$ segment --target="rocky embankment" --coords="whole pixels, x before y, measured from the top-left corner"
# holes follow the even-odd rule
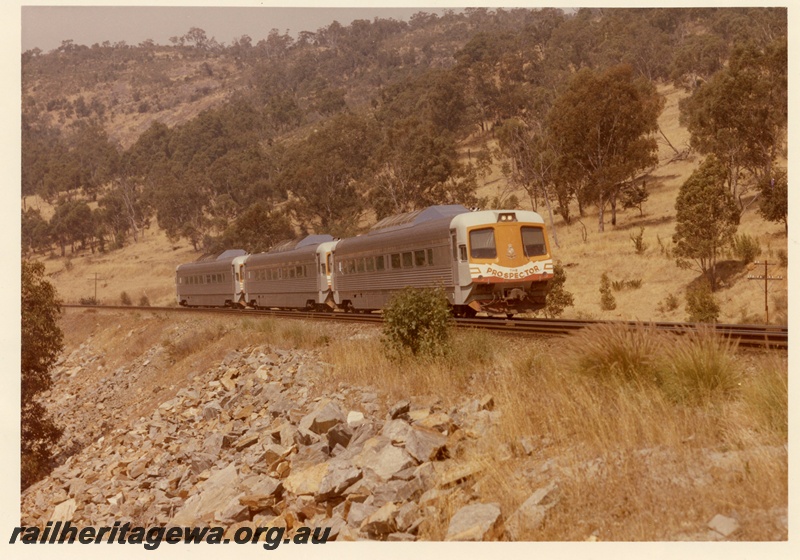
[[[330,528],[330,540],[533,540],[565,519],[560,512],[583,494],[585,482],[597,490],[625,465],[623,458],[574,456],[555,450],[548,437],[533,434],[519,438],[503,435],[500,406],[490,394],[464,395],[459,403],[427,395],[388,400],[374,388],[330,382],[331,368],[320,349],[281,349],[270,343],[227,351],[223,342],[214,360],[176,358],[168,346],[196,330],[197,324],[169,322],[147,316],[132,322],[98,318],[92,334],[73,343],[53,371],[54,387],[43,399],[65,434],[55,451],[61,465],[22,494],[21,525],[44,527],[48,521],[70,521],[75,525],[100,527],[129,522],[134,526],[223,526],[229,539],[240,527],[284,527],[289,534],[301,527]],[[784,458],[784,447],[699,452],[687,464],[684,455],[667,449],[641,449],[634,459],[648,466],[646,483],[699,495],[729,480],[744,480],[752,457],[778,465]],[[678,529],[657,534],[672,540],[735,540],[754,525],[768,527],[767,539],[785,540],[788,528],[786,507],[741,511],[721,506],[700,516],[688,513]],[[603,537],[592,523],[574,515],[567,518],[572,538],[595,540]],[[345,339],[376,334],[336,332]]]
[[[469,400],[458,407],[444,411],[436,397],[412,397],[385,407],[376,393],[342,385],[322,397],[313,397],[324,382],[326,366],[314,350],[282,350],[261,346],[235,351],[159,404],[152,414],[124,423],[116,402],[124,395],[138,390],[136,382],[164,361],[163,349],[155,346],[129,366],[99,379],[92,390],[83,390],[80,377],[93,370],[99,357],[92,353],[91,344],[84,344],[61,361],[55,374],[57,390],[48,395],[48,405],[65,426],[61,452],[69,458],[49,476],[27,490],[22,498],[22,524],[44,526],[48,521],[69,520],[74,524],[100,526],[129,521],[138,526],[226,526],[230,533],[243,525],[294,528],[301,526],[331,527],[330,539],[412,541],[418,539],[426,519],[435,519],[441,502],[479,473],[480,465],[457,460],[467,448],[490,429],[497,417],[491,396]],[[551,484],[536,491],[517,512],[503,512],[497,503],[483,503],[473,490],[453,513],[445,538],[456,540],[492,540],[513,537],[521,529],[541,522],[557,487]]]

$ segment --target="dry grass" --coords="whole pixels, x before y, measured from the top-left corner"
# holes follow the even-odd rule
[[[743,526],[732,538],[746,540],[782,540],[787,535],[774,519],[787,509],[788,491],[787,363],[785,355],[737,351],[733,346],[698,337],[666,345],[668,338],[644,328],[629,333],[594,330],[575,337],[545,340],[498,336],[484,331],[457,331],[452,338],[453,351],[440,359],[396,361],[387,357],[378,329],[332,330],[328,324],[267,319],[200,316],[178,321],[164,313],[125,314],[111,312],[68,310],[62,322],[70,348],[90,338],[94,351],[104,354],[99,369],[80,377],[85,386],[117,368],[148,355],[153,363],[141,373],[135,389],[118,397],[127,401],[117,409],[119,422],[134,421],[192,383],[197,374],[232,351],[266,345],[276,348],[317,348],[329,365],[318,391],[346,384],[377,392],[383,406],[415,396],[435,396],[445,412],[490,394],[494,398],[493,423],[481,436],[468,430],[455,430],[450,462],[477,471],[464,483],[441,490],[442,494],[428,503],[420,536],[427,540],[443,539],[451,516],[462,506],[474,500],[499,503],[507,518],[538,488],[556,483],[544,524],[521,535],[525,540],[619,540],[708,539],[706,524],[716,513],[737,517]],[[727,364],[737,373],[735,390],[708,390],[701,398],[687,397],[664,382],[664,361],[685,356],[689,364]],[[162,358],[151,350],[163,346]],[[609,340],[603,356],[602,340]]]
[[[705,334],[676,341],[646,329],[625,333],[594,332],[564,340],[523,342],[479,332],[456,333],[453,344],[472,351],[471,358],[399,363],[385,358],[379,339],[359,340],[346,348],[333,344],[326,353],[333,366],[330,381],[372,385],[391,401],[427,393],[440,396],[444,410],[489,393],[494,397],[499,418],[490,435],[479,439],[456,461],[479,469],[481,474],[432,502],[422,533],[425,540],[443,539],[450,516],[476,492],[482,502],[498,502],[507,517],[535,490],[555,480],[557,501],[543,526],[523,537],[532,540],[619,540],[708,539],[706,524],[715,514],[738,515],[743,527],[732,538],[747,540],[779,540],[787,538],[768,512],[787,507],[788,484],[786,362],[772,355],[738,353],[735,346]],[[522,438],[536,447],[530,456],[523,451]],[[746,361],[749,374],[737,363]],[[603,356],[602,340],[608,340]]]

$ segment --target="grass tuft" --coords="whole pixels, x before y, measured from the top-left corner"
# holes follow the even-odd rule
[[[572,339],[571,352],[577,371],[602,380],[618,379],[643,383],[657,382],[657,359],[662,350],[663,340],[652,327],[646,326],[629,327],[625,325],[602,324],[584,329]]]
[[[709,330],[702,330],[677,339],[674,344],[668,346],[661,363],[660,374],[666,394],[679,402],[694,404],[706,403],[718,397],[727,397],[741,388],[742,375],[736,355],[737,342],[731,339],[721,337]]]

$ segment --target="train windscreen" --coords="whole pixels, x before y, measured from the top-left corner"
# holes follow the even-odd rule
[[[527,227],[523,226],[521,229],[522,240],[526,257],[546,255],[547,253],[543,229],[536,227]]]
[[[470,254],[471,258],[484,259],[493,258],[497,258],[494,230],[493,228],[471,230],[469,234],[470,246]]]

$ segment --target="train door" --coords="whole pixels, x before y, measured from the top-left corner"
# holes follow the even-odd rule
[[[454,305],[463,304],[471,286],[471,278],[467,253],[466,239],[462,239],[458,234],[458,229],[451,229],[450,232],[451,253],[454,283]]]
[[[326,304],[333,308],[332,285],[332,275],[333,271],[332,258],[332,253],[337,241],[321,243],[318,247],[316,253],[316,271],[318,294],[318,304]]]
[[[245,266],[246,256],[240,256],[234,258],[232,262],[232,269],[233,295],[232,300],[235,304],[246,305],[245,286]]]

